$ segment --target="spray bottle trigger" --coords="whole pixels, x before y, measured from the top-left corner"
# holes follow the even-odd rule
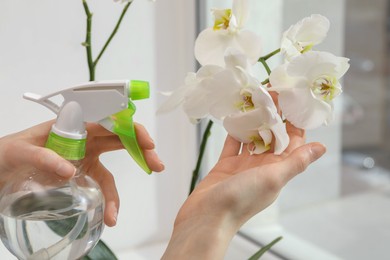
[[[151,174],[152,171],[149,168],[144,158],[142,151],[139,146],[137,140],[135,129],[132,116],[134,115],[136,108],[132,102],[129,102],[128,108],[117,113],[111,116],[111,118],[114,122],[113,131],[117,135],[127,151],[136,162],[146,173]]]

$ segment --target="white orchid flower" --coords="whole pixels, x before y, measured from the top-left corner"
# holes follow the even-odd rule
[[[254,105],[254,109],[248,112],[242,112],[233,114],[226,117],[223,122],[225,128],[230,135],[241,142],[249,144],[248,148],[251,154],[259,154],[268,151],[271,147],[272,136],[275,136],[275,142],[274,153],[278,155],[282,153],[285,150],[289,143],[289,137],[287,133],[285,125],[279,115],[271,97],[267,91],[263,87],[259,87],[253,90],[252,95],[252,101]]]
[[[324,124],[326,125],[332,120],[333,114],[333,99],[341,93],[342,89],[339,80],[346,72],[349,68],[349,59],[342,57],[338,57],[330,53],[324,52],[311,51],[303,54],[295,58],[290,62],[275,68],[270,75],[271,90],[279,92],[278,102],[283,114],[294,126],[304,129],[312,129]]]
[[[285,56],[286,60],[290,61],[293,58],[312,49],[313,46],[317,45],[322,42],[325,38],[328,32],[330,26],[330,22],[327,18],[323,16],[318,14],[314,14],[301,20],[297,23],[284,32],[282,37],[281,44],[281,51]]]
[[[213,28],[208,28],[201,32],[197,38],[195,44],[195,56],[201,65],[213,64],[215,65],[224,66],[224,56],[227,49],[234,48],[245,54],[248,57],[251,64],[256,63],[261,53],[261,42],[259,36],[250,31],[242,30],[248,18],[249,9],[248,4],[248,0],[233,0],[233,5],[232,9],[225,9],[221,10],[217,9],[213,10],[215,21]]]
[[[250,89],[255,88],[261,84],[248,72],[250,68],[246,56],[235,49],[228,49],[225,58],[225,67],[213,65],[208,65],[201,67],[197,73],[189,73],[184,86],[177,89],[159,109],[158,113],[169,112],[181,104],[185,112],[192,122],[210,115],[214,116],[217,119],[223,119],[223,117],[238,111],[246,111],[254,108],[251,99]]]
[[[260,85],[259,81],[251,75],[250,68],[247,57],[245,55],[234,49],[228,49],[225,58],[225,68],[216,73],[206,81],[204,81],[203,88],[207,90],[207,102],[210,104],[208,108],[209,110],[209,114],[218,119],[222,119],[226,116],[240,111],[244,112],[254,109],[254,105],[252,101],[252,91]]]
[[[183,109],[191,120],[196,120],[204,117],[208,115],[210,105],[212,105],[208,101],[208,94],[207,89],[202,85],[207,85],[207,79],[211,78],[215,74],[224,68],[217,66],[213,65],[209,65],[200,68],[197,73],[188,73],[185,79],[185,84],[170,94],[169,98],[160,106],[157,112],[159,114],[170,112],[182,104]]]

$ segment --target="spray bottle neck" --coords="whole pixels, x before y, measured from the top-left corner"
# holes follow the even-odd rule
[[[87,133],[85,129],[85,125],[83,121],[83,115],[81,107],[77,102],[72,101],[64,105],[59,114],[56,121],[53,125],[47,141],[46,143],[46,147],[54,151],[62,157],[70,161],[76,161],[81,160],[85,157],[86,143],[86,139]]]
[[[86,139],[81,139],[77,140],[77,139],[66,138],[58,135],[52,132],[50,132],[48,139],[46,143],[46,147],[52,150],[58,154],[65,159],[71,161],[78,161],[82,160],[85,156],[86,144]]]

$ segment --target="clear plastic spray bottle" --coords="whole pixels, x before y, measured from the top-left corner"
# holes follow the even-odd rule
[[[58,116],[56,121],[53,125],[45,146],[74,164],[76,171],[75,175],[69,180],[65,180],[54,173],[38,171],[34,169],[19,174],[0,188],[0,235],[1,239],[10,252],[20,259],[32,260],[65,259],[78,259],[87,254],[97,243],[103,231],[104,205],[104,197],[98,184],[83,172],[82,160],[85,156],[86,138],[85,122],[93,121],[98,122],[118,135],[129,153],[146,172],[150,173],[138,146],[131,117],[135,111],[135,107],[128,99],[139,99],[149,97],[148,84],[133,84],[133,93],[131,94],[131,83],[125,82],[120,84],[114,83],[91,83],[55,93],[45,97],[30,94],[26,97],[51,108]],[[124,95],[129,104],[124,110],[123,104],[119,104],[115,110],[114,108],[121,99],[109,99],[110,95],[118,96],[118,92]],[[63,95],[64,101],[60,106],[56,106],[48,98],[59,94]],[[99,95],[103,95],[107,102],[94,110],[89,108],[93,102],[99,101]],[[111,112],[117,112],[107,117]]]

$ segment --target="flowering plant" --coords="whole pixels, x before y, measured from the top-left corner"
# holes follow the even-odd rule
[[[81,44],[85,47],[90,81],[94,81],[96,76],[96,68],[99,61],[114,37],[116,35],[125,15],[133,1],[134,0],[114,0],[115,2],[119,2],[125,5],[124,6],[117,22],[113,30],[107,39],[105,43],[98,54],[95,59],[93,58],[92,47],[92,19],[93,15],[89,7],[87,0],[82,0],[82,2],[86,17],[86,35],[85,41]],[[85,256],[81,260],[100,259],[110,259],[115,260],[117,258],[110,248],[101,240],[99,240],[95,247]]]
[[[189,192],[193,190],[198,179],[200,164],[213,121],[221,122],[229,135],[245,144],[251,154],[259,154],[270,151],[279,156],[289,144],[289,137],[286,130],[286,121],[301,129],[313,129],[330,123],[334,115],[333,101],[342,91],[340,79],[349,69],[349,59],[336,56],[328,52],[314,51],[313,48],[325,39],[330,26],[329,19],[317,13],[303,19],[286,30],[282,35],[279,48],[265,56],[261,56],[261,38],[254,32],[244,29],[249,11],[248,0],[233,0],[233,6],[229,9],[213,9],[214,25],[199,34],[195,42],[194,55],[202,67],[195,73],[188,73],[183,86],[174,91],[159,109],[159,113],[171,111],[180,105],[193,123],[205,118],[211,118],[203,136],[200,153]],[[257,63],[261,63],[267,72],[269,78],[261,80],[254,76],[253,67]],[[279,53],[283,54],[283,63],[272,69],[267,65],[267,60]]]

